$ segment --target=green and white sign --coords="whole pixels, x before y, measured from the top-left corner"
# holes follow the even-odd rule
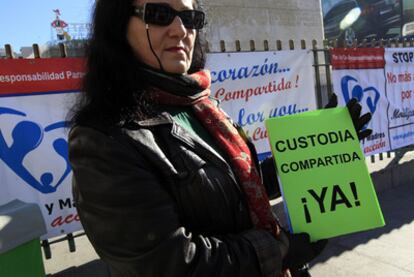
[[[307,232],[311,237],[312,241],[380,227],[385,225],[383,217],[376,195],[352,121],[347,108],[334,108],[314,111],[269,119],[265,122],[273,155],[275,160],[283,197],[289,215],[290,227],[293,233]]]

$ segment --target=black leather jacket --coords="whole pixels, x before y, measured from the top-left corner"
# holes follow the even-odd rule
[[[264,276],[275,277],[281,269],[282,254],[279,241],[266,231],[252,228],[243,194],[228,163],[209,146],[197,137],[189,133],[175,122],[168,113],[163,113],[158,116],[144,121],[130,123],[121,127],[108,129],[95,126],[75,126],[69,134],[69,156],[73,171],[73,192],[77,209],[86,233],[98,254],[104,260],[121,276],[166,277],[200,276],[247,277]]]

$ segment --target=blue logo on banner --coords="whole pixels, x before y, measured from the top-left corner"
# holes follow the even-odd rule
[[[355,98],[362,104],[363,97],[367,95],[366,102],[367,106],[370,112],[373,114],[375,113],[380,97],[380,93],[376,88],[372,86],[365,88],[358,84],[358,80],[351,76],[344,76],[341,81],[341,87],[344,99],[346,104],[351,98]]]
[[[40,146],[46,133],[50,132],[57,129],[65,128],[67,122],[57,122],[44,128],[40,125],[34,122],[26,120],[21,120],[14,128],[11,133],[13,141],[10,147],[7,145],[0,128],[0,159],[23,180],[32,187],[40,192],[45,194],[55,192],[70,172],[71,169],[68,158],[68,144],[66,140],[62,138],[58,138],[53,141],[53,150],[66,162],[66,168],[62,175],[56,180],[55,176],[50,172],[45,172],[41,175],[40,180],[37,180],[23,164],[23,161],[26,156]],[[22,117],[28,116],[24,113],[10,108],[0,107],[0,116],[3,114],[14,115]]]

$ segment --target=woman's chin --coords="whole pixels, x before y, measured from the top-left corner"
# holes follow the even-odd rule
[[[178,74],[184,74],[188,72],[189,67],[186,62],[181,62],[179,63],[167,63],[164,65],[163,63],[164,70],[169,73]]]

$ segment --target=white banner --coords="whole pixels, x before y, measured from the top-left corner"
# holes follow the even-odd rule
[[[64,120],[70,104],[75,94],[71,93],[34,95],[14,97],[0,97],[0,104],[0,168],[1,184],[0,205],[5,204],[16,198],[24,202],[37,203],[41,209],[47,228],[48,233],[42,238],[48,238],[82,229],[73,202],[71,190],[71,170],[68,159],[67,146],[67,132]]]
[[[337,48],[331,50],[331,57],[333,69],[333,79],[334,89],[340,97],[340,104],[344,105],[350,98],[357,98],[363,108],[362,112],[372,112],[373,118],[367,127],[373,129],[373,134],[363,142],[365,155],[369,155],[397,149],[414,143],[414,48]]]
[[[303,112],[316,109],[316,103],[313,62],[313,53],[308,50],[297,50],[293,51],[261,52],[219,53],[209,54],[206,67],[211,70],[212,78],[212,96],[222,101],[220,107],[228,113],[230,117],[242,127],[251,138],[257,149],[260,159],[270,154],[270,149],[264,122],[267,118]]]
[[[387,48],[385,51],[385,60],[386,64],[385,69],[387,95],[389,103],[388,113],[390,133],[390,140],[392,148],[395,149],[409,145],[414,143],[414,48]]]
[[[68,159],[68,151],[67,132],[65,119],[68,111],[74,102],[74,98],[78,93],[84,70],[84,60],[77,58],[55,58],[51,59],[14,59],[0,60],[0,206],[17,199],[25,202],[39,204],[48,233],[41,238],[45,239],[77,231],[82,229],[73,201],[71,189],[72,172]]]
[[[385,81],[383,69],[342,69],[342,70],[332,70],[332,78],[334,86],[334,91],[338,96],[338,104],[343,107],[351,98],[357,98],[362,107],[361,115],[370,112],[372,115],[372,119],[366,127],[372,129],[374,133],[361,142],[363,151],[366,156],[391,150],[390,149],[388,134],[388,122],[386,114],[388,103],[385,92]]]

